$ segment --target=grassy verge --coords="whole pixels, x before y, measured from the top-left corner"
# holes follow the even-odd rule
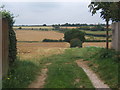
[[[90,64],[89,62],[89,66],[99,75],[101,79],[105,81],[106,85],[107,84],[112,88],[118,88],[119,84],[118,79],[119,74],[118,69],[119,64],[120,66],[120,57],[118,57],[118,53],[112,50],[108,50],[108,51],[105,49],[100,49],[102,50],[98,50],[92,57],[91,55],[91,60],[92,60]]]
[[[113,50],[108,50],[101,48],[89,47],[87,48],[77,49],[73,49],[72,52],[74,56],[83,58],[84,60],[88,60],[91,62],[87,65],[89,65],[89,67],[95,71],[104,82],[105,80],[105,83],[109,85],[111,88],[115,88],[119,87],[120,83],[118,81],[119,78],[118,77],[119,75],[118,66],[120,66],[120,57],[118,57],[120,54],[120,53],[116,52]]]
[[[48,65],[48,72],[47,74],[48,76],[46,80],[45,88],[93,88],[93,86],[84,71],[79,67],[77,65],[74,61],[80,57],[74,57],[76,56],[72,55],[74,53],[70,51],[73,49],[69,49],[71,50],[67,50],[64,54],[51,56],[52,57],[43,58],[41,64],[52,63],[49,67]]]
[[[9,73],[8,77],[6,77],[3,81],[3,88],[24,88],[28,87],[29,84],[34,80],[35,80],[36,77],[40,71],[40,67],[38,62],[34,60],[16,60],[12,66],[11,67],[9,71]]]

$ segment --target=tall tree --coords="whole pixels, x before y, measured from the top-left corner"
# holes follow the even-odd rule
[[[92,12],[92,15],[96,14],[99,9],[101,14],[100,17],[103,18],[106,22],[106,47],[108,50],[109,44],[109,22],[111,18],[110,12],[111,14],[109,7],[110,9],[111,3],[112,2],[91,2],[91,4],[87,7],[89,7],[91,12]]]

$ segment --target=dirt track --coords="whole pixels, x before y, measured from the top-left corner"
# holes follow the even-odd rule
[[[108,85],[104,84],[104,82],[99,78],[98,77],[87,65],[87,61],[83,61],[81,58],[81,60],[77,60],[76,62],[78,65],[78,66],[82,68],[87,75],[91,81],[95,88],[108,88],[106,89],[109,90],[111,89],[107,89],[109,88]]]

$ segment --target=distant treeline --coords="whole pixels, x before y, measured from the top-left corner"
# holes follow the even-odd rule
[[[41,25],[13,25],[18,27],[22,26],[20,27],[32,27],[30,26],[34,27],[47,26],[73,26],[77,27],[82,26],[105,26],[105,24],[78,24],[80,23],[76,24],[72,24],[67,23],[63,24],[57,24],[49,25],[45,24]]]
[[[77,27],[84,26],[105,26],[105,24],[78,24],[80,23],[76,24],[72,24],[67,23],[63,24],[55,24],[51,26],[73,26]]]
[[[89,30],[89,31],[106,31],[105,24],[98,24],[96,25],[96,24],[89,24],[89,25],[88,24],[68,24],[67,22],[66,24],[62,24],[61,26],[59,23],[58,25],[52,25],[55,28],[55,30],[61,30],[64,31],[65,29],[62,28],[62,27],[66,27],[66,29],[70,29],[69,27],[76,27],[77,29],[79,29],[79,30]],[[111,30],[109,29],[109,30]],[[68,27],[68,28],[67,27]]]

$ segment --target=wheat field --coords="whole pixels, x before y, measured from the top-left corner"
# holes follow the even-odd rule
[[[65,34],[54,31],[41,31],[27,30],[16,30],[15,33],[16,31],[17,40],[20,41],[42,41],[44,39],[52,39],[57,40],[62,39],[63,40],[64,35]]]
[[[55,54],[59,54],[64,52],[65,49],[70,48],[70,44],[66,42],[34,42],[30,43],[26,42],[17,42],[18,56],[19,56],[24,59],[34,58],[40,56],[40,57],[47,56]],[[42,41],[44,39],[57,39],[55,40],[64,39],[64,35],[65,34],[53,31],[41,31],[25,30],[16,30],[15,33],[16,31],[17,40],[20,41]],[[104,42],[85,42],[84,44],[83,42],[83,47],[88,47],[92,46],[99,47],[106,47],[106,43]],[[109,47],[111,47],[110,45]],[[111,46],[111,43],[110,44]]]

